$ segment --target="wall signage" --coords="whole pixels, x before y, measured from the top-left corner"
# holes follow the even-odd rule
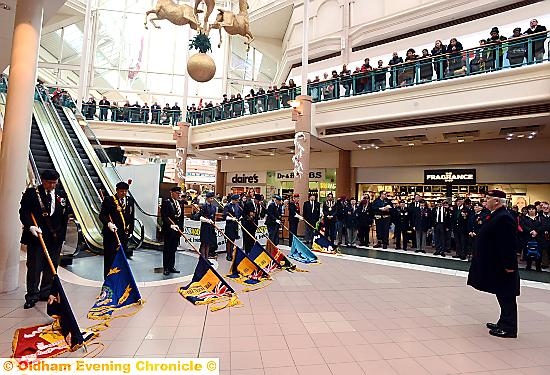
[[[251,185],[264,184],[266,183],[266,178],[267,172],[229,172],[228,175],[228,184],[237,185],[243,185],[247,186]]]
[[[424,170],[424,184],[429,185],[472,185],[476,184],[476,169],[439,169],[437,170]]]
[[[284,170],[280,171],[275,171],[275,178],[280,181],[293,181],[295,176],[294,172],[291,170]],[[317,182],[324,181],[325,179],[325,170],[323,169],[311,169],[309,175],[309,180],[313,182],[313,181]]]

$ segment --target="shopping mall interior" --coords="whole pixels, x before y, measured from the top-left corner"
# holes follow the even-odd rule
[[[0,353],[6,373],[29,370],[29,363],[80,359],[101,365],[95,373],[178,372],[243,375],[250,374],[457,374],[530,375],[550,373],[550,37],[550,0],[196,0],[0,0],[0,204],[4,218],[0,227]],[[192,363],[195,369],[141,367],[139,358],[167,366]],[[136,366],[129,369],[108,367],[126,361]]]

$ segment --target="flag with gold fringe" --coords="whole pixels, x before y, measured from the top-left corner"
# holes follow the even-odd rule
[[[91,330],[81,331],[75,317],[61,283],[58,274],[53,276],[52,285],[47,307],[47,313],[55,320],[51,323],[24,328],[20,328],[15,332],[12,344],[12,357],[19,361],[32,362],[45,358],[55,357],[68,351],[75,351],[97,336],[97,333]]]
[[[95,303],[86,316],[90,319],[101,320],[109,320],[118,317],[129,316],[138,312],[144,302],[142,299],[126,257],[122,245],[120,245],[100,292]],[[135,310],[123,315],[113,315],[117,310],[126,309],[133,306],[137,308]]]
[[[303,263],[318,263],[319,261],[316,255],[296,236],[293,236],[293,239],[291,247],[291,251],[288,258],[290,258]]]
[[[276,271],[282,269],[281,264],[277,261],[256,241],[249,253],[248,256],[253,262],[262,268],[265,272],[269,274]]]
[[[219,274],[203,256],[199,256],[199,260],[195,269],[191,282],[186,286],[179,288],[178,293],[195,305],[200,305],[227,302],[224,306],[212,306],[211,311],[215,311],[220,310],[226,307],[232,307],[241,305],[241,301],[238,298],[234,290]]]
[[[233,261],[230,268],[230,273],[226,276],[239,283],[250,287],[242,291],[247,292],[267,286],[271,281],[270,275],[267,273],[259,266],[250,259],[239,247],[235,246]]]
[[[311,249],[313,251],[329,254],[340,254],[338,247],[325,237],[323,229],[321,230],[313,237],[313,241]]]
[[[290,272],[294,271],[301,272],[309,272],[308,270],[297,268],[297,266],[291,262],[285,254],[276,246],[269,240],[266,245],[266,250],[271,256],[274,259],[280,264],[282,268]]]

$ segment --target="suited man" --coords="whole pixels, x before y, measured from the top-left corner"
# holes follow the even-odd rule
[[[118,237],[127,257],[131,259],[133,252],[128,246],[128,242],[134,230],[134,201],[132,197],[128,195],[129,185],[125,182],[120,182],[116,184],[116,194],[113,196],[108,196],[103,200],[99,216],[100,221],[104,224],[102,232],[103,236],[104,254],[104,277],[106,277],[110,269],[119,246],[116,236]]]
[[[409,210],[407,206],[406,201],[401,200],[398,208],[394,212],[394,219],[393,219],[395,226],[394,234],[396,245],[396,249],[401,249],[401,242],[403,245],[403,250],[407,250],[408,235],[411,229],[411,216]]]
[[[477,238],[477,251],[472,259],[469,272],[467,284],[478,290],[496,295],[501,311],[499,320],[495,323],[486,323],[490,335],[501,337],[513,338],[517,337],[517,306],[516,297],[520,295],[520,283],[516,250],[517,250],[517,223],[506,208],[506,194],[499,190],[492,190],[487,193],[487,208],[492,211],[488,218],[481,228]]]
[[[217,245],[216,228],[214,227],[216,218],[217,209],[213,202],[215,194],[214,192],[208,192],[206,195],[206,201],[200,209],[200,219],[201,223],[200,232],[200,253],[206,260],[208,257],[212,258],[216,256]]]
[[[413,201],[409,204],[409,209],[411,217],[414,215],[414,210],[420,207],[420,201],[422,198],[420,194],[415,194],[414,197]],[[411,234],[412,246],[414,248],[416,248],[417,244],[416,243],[416,233],[414,229],[413,229]]]
[[[425,253],[426,245],[427,232],[431,225],[431,213],[424,200],[421,200],[419,208],[414,209],[414,213],[411,219],[411,222],[416,234],[416,240],[417,246],[415,252]]]
[[[358,222],[358,235],[359,245],[364,246],[368,246],[370,242],[369,236],[370,234],[370,229],[372,225],[373,221],[370,199],[368,195],[365,195],[360,203],[356,213]]]
[[[336,239],[336,206],[334,200],[333,194],[328,192],[326,201],[323,204],[322,210],[323,214],[323,223],[326,230],[326,236],[331,242],[335,243]]]
[[[292,243],[292,236],[297,234],[298,228],[298,224],[300,220],[301,215],[300,214],[300,205],[299,203],[300,195],[296,193],[293,195],[292,199],[288,204],[288,209],[289,231],[290,229],[289,238],[289,245],[293,244]]]
[[[232,241],[235,242],[239,237],[238,230],[239,232],[239,228],[238,221],[242,218],[243,210],[238,202],[240,197],[237,193],[230,196],[231,201],[224,208],[223,217],[226,221],[225,232],[226,236]],[[233,244],[226,240],[226,258],[228,261],[232,261],[233,248]],[[251,237],[247,233],[243,233],[243,236]],[[253,235],[254,231],[249,233]]]
[[[472,250],[472,256],[475,256],[477,249],[477,237],[479,234],[483,225],[484,225],[487,215],[483,215],[483,206],[478,202],[474,202],[473,207],[474,212],[470,215],[468,225],[468,231],[470,246]]]
[[[320,203],[316,201],[316,194],[310,194],[308,201],[304,202],[302,215],[303,219],[307,222],[305,226],[305,243],[309,245],[312,241],[314,236],[314,228],[316,224],[319,220],[321,213],[321,208]]]
[[[545,52],[544,43],[545,38],[544,35],[539,35],[538,37],[534,37],[535,41],[529,41],[532,45],[532,49],[535,62],[540,62],[543,60],[543,56]],[[532,19],[530,22],[530,26],[524,33],[524,35],[530,35],[534,34],[541,33],[547,30],[545,26],[539,25],[537,19]]]
[[[105,96],[104,95],[101,101],[100,99],[99,105],[100,111],[99,120],[101,121],[105,121],[107,120],[107,116],[108,110],[110,106],[110,102],[107,100]]]
[[[459,258],[462,260],[466,260],[466,254],[468,239],[468,229],[469,211],[464,205],[464,199],[460,197],[455,200],[455,208],[453,212],[452,223],[453,221],[453,230],[455,242],[456,254],[453,258]]]
[[[434,210],[433,214],[434,226],[434,239],[436,250],[434,255],[439,255],[445,257],[447,249],[447,238],[452,225],[452,218],[451,213],[448,208],[444,207],[444,200],[439,200],[437,206]]]
[[[378,244],[373,247],[377,248],[382,247],[383,249],[387,249],[389,241],[389,230],[391,222],[391,218],[390,216],[393,205],[387,197],[386,192],[381,191],[379,197],[375,199],[372,205],[372,208],[375,219]]]
[[[160,114],[162,109],[160,105],[156,102],[151,106],[151,112],[152,116],[151,121],[152,124],[160,124]]]
[[[164,199],[161,204],[162,230],[164,239],[163,260],[163,272],[166,277],[171,273],[180,273],[180,271],[175,269],[175,256],[180,240],[181,235],[180,232],[183,228],[184,224],[184,202],[182,198],[182,189],[178,186],[170,188],[170,198]]]
[[[244,228],[253,236],[255,236],[258,224],[263,208],[261,204],[262,198],[261,194],[255,194],[254,199],[246,201],[243,207],[243,212],[241,221]],[[251,237],[247,235],[243,235],[243,245],[244,251],[248,254],[255,242],[255,238],[251,238]]]
[[[52,271],[47,261],[38,237],[40,233],[56,270],[59,262],[61,248],[66,236],[69,210],[67,206],[66,196],[55,190],[60,176],[56,170],[44,170],[41,175],[42,184],[37,187],[28,187],[21,198],[19,214],[23,229],[21,243],[27,245],[27,271],[26,278],[27,290],[24,307],[26,309],[33,308],[38,300],[47,301],[49,296],[53,275]],[[36,225],[33,221],[32,215],[36,221]]]
[[[281,223],[282,213],[282,197],[278,195],[275,195],[270,203],[267,208],[267,214],[266,218],[265,223],[267,227],[268,233],[269,238],[274,245],[279,245],[279,231]]]

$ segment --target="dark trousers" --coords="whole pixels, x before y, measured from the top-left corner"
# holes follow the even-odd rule
[[[326,220],[325,227],[325,236],[333,243],[337,242],[336,241],[336,221],[337,220],[334,219],[330,220]]]
[[[382,245],[387,246],[388,246],[389,240],[389,234],[390,222],[391,220],[389,216],[384,216],[379,219],[375,219],[376,225],[376,229],[377,239],[378,243],[382,243]]]
[[[460,257],[466,257],[466,251],[468,243],[467,235],[465,233],[459,232],[455,232],[455,240],[456,254]]]
[[[115,257],[119,247],[115,236],[111,233],[104,235],[103,245],[104,243],[104,279],[108,274]],[[127,257],[132,255],[130,254],[128,248],[128,240],[124,234],[118,232],[121,243]]]
[[[100,112],[99,119],[101,121],[106,121],[107,119],[107,113],[108,109],[106,108],[100,108]]]
[[[175,254],[180,241],[180,234],[175,231],[171,229],[167,229],[164,235],[163,263],[163,269],[168,271],[175,268]]]
[[[314,229],[310,226],[306,224],[305,229],[305,242],[307,243],[311,243],[313,239],[314,235]]]
[[[503,330],[510,333],[517,333],[517,320],[518,320],[516,296],[500,295],[497,294],[496,296],[501,310],[500,317],[497,323],[498,326]]]
[[[396,248],[401,248],[401,238],[403,241],[403,250],[407,250],[408,235],[406,229],[403,229],[396,227],[394,232],[394,236],[396,244]]]
[[[268,232],[268,236],[272,243],[277,246],[279,245],[279,225],[277,224],[273,225],[271,225],[267,226]]]
[[[254,239],[245,232],[243,230],[243,250],[247,255],[252,248],[255,242],[255,239]],[[254,236],[256,231],[256,227],[253,222],[252,222],[248,220],[243,220],[243,227],[253,236]]]
[[[47,260],[41,245],[37,244],[29,244],[27,247],[27,272],[26,276],[27,290],[25,297],[26,302],[36,301],[40,298],[48,298],[53,278],[53,273]],[[57,241],[49,240],[44,237],[45,242],[48,252],[56,270],[59,262],[60,253],[62,244]]]
[[[436,251],[438,253],[444,253],[446,250],[446,234],[447,236],[445,225],[444,223],[436,223],[434,227],[434,239]]]
[[[367,246],[369,243],[369,238],[370,226],[366,225],[359,225],[358,230],[358,236],[359,244],[362,246]]]

